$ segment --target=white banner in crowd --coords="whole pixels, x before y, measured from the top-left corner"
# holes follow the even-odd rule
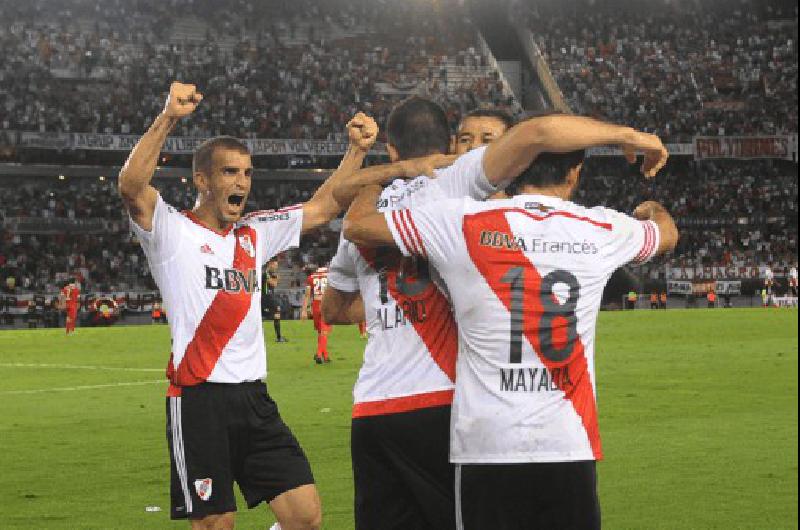
[[[696,294],[703,295],[713,288],[717,295],[737,295],[741,294],[742,281],[720,281],[702,282],[676,281],[672,280],[667,282],[667,289],[669,294],[676,294],[687,295],[692,293]]]
[[[695,137],[693,143],[674,143],[665,145],[672,156],[693,156],[698,160],[721,158],[740,159],[775,158],[797,161],[797,134],[768,136]],[[29,148],[56,150],[76,149],[98,151],[130,151],[139,139],[139,135],[79,133],[56,133],[4,130],[0,130],[0,146],[7,145]],[[309,155],[313,156],[340,155],[346,153],[347,143],[322,140],[262,139],[242,139],[254,155],[262,156],[273,155]],[[191,154],[205,138],[179,137],[168,137],[162,152],[169,154]],[[589,156],[622,156],[621,150],[610,147],[600,147],[589,150]],[[371,154],[382,154],[386,153],[384,144],[375,144]]]

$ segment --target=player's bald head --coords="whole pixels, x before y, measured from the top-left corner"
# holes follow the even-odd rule
[[[387,129],[388,143],[396,152],[399,159],[408,159],[433,154],[445,154],[449,151],[450,143],[450,129],[447,117],[442,107],[429,99],[413,96],[397,104],[392,110],[388,118]]]

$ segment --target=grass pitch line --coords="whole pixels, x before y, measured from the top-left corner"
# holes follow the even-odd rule
[[[67,369],[93,370],[104,371],[116,371],[139,372],[165,372],[165,368],[139,368],[117,367],[86,365],[56,364],[26,363],[0,363],[0,368],[44,368]]]
[[[163,379],[158,380],[129,382],[123,382],[106,384],[53,388],[24,390],[0,391],[0,395],[14,395],[35,394],[57,392],[62,392],[87,390],[133,386],[137,386],[162,383],[162,384],[167,382]]]

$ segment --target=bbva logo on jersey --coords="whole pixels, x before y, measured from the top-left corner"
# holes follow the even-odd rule
[[[238,293],[244,291],[250,293],[254,293],[259,290],[258,279],[258,275],[256,269],[251,269],[245,273],[237,269],[221,269],[205,265],[205,289],[222,290],[233,293]]]

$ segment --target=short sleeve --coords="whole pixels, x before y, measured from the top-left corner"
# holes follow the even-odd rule
[[[244,218],[245,224],[257,231],[261,258],[259,265],[262,266],[279,253],[299,246],[302,229],[303,213],[302,204],[290,207],[272,211],[255,212]]]
[[[436,171],[436,182],[444,192],[447,198],[457,199],[464,197],[468,197],[478,200],[484,200],[500,190],[489,182],[483,167],[483,157],[486,150],[486,145],[472,150],[458,158],[452,166]]]
[[[445,265],[456,252],[458,241],[463,240],[461,229],[463,223],[464,199],[450,199],[407,209],[385,212],[384,216],[397,246],[404,256],[417,256],[430,261],[436,267]]]
[[[612,270],[629,263],[636,264],[642,264],[647,262],[655,256],[660,243],[660,232],[657,224],[652,221],[640,221],[616,211],[604,209],[610,221],[611,229],[610,240],[605,247],[605,255],[611,266]]]
[[[357,279],[357,273],[356,262],[353,255],[355,249],[354,245],[342,237],[339,243],[338,249],[329,266],[328,275],[328,285],[339,291],[348,292],[355,292],[359,291],[359,285]]]
[[[181,236],[182,224],[178,219],[183,215],[163,200],[158,193],[152,221],[152,227],[149,231],[142,228],[130,217],[130,228],[139,241],[145,253],[154,266],[168,260],[178,252],[182,240]]]

